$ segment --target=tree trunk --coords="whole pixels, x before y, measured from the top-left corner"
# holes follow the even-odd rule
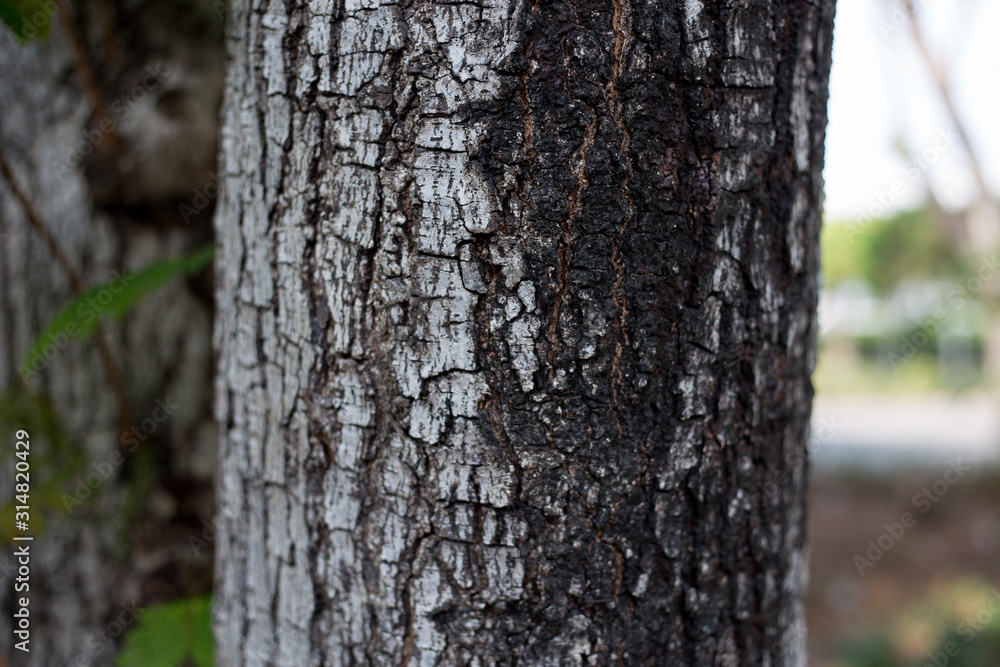
[[[211,415],[211,286],[179,279],[144,297],[121,325],[110,318],[102,328],[141,442],[136,449],[121,431],[116,395],[94,344],[73,341],[61,330],[48,358],[25,359],[34,339],[74,297],[70,280],[30,221],[6,177],[0,180],[0,416],[2,447],[0,474],[0,506],[7,510],[13,502],[15,429],[27,429],[30,436],[30,590],[14,592],[15,562],[6,539],[0,568],[0,654],[14,666],[110,666],[122,636],[135,622],[134,610],[206,587],[210,578],[211,554],[196,555],[188,546],[188,537],[204,531],[198,516],[211,520],[211,483],[216,437]],[[111,133],[100,131],[80,79],[77,62],[54,16],[48,39],[18,45],[6,27],[0,24],[0,152],[31,206],[49,228],[86,290],[210,242],[209,222],[183,224],[175,201],[190,201],[193,187],[204,185],[205,172],[187,167],[185,178],[170,180],[176,170],[165,147],[180,136],[191,137],[188,121],[197,115],[207,127],[207,135],[193,138],[213,163],[216,108],[200,116],[188,99],[190,85],[211,96],[206,66],[196,72],[130,50],[125,59],[136,70],[99,80],[112,110],[116,133],[124,143],[122,156],[113,154]],[[9,421],[13,404],[32,394],[46,395],[67,441],[62,447],[16,415]],[[21,596],[30,598],[30,654],[14,648],[13,613]],[[106,186],[114,181],[113,168],[127,160],[136,170],[116,182],[132,199],[126,209]],[[151,48],[141,25],[130,20],[131,32],[114,35],[132,48]],[[169,91],[187,113],[164,119],[160,101]],[[159,401],[171,406],[166,420],[151,420]],[[160,61],[160,78],[145,80],[145,66]],[[64,9],[85,12],[94,6],[60,2]],[[4,512],[4,535],[12,530],[13,513]],[[152,481],[144,481],[144,460],[153,468]],[[160,169],[160,176],[142,182],[142,174]],[[79,467],[68,466],[71,457],[79,457]]]
[[[222,665],[561,665],[565,664],[804,665],[805,459],[815,358],[818,243],[833,2],[566,1],[544,4],[490,0],[484,4],[283,2],[256,8],[236,1],[228,28],[231,60],[223,111],[223,192],[215,218],[219,249],[216,336],[220,359],[216,414],[222,430],[215,606],[218,653]]]

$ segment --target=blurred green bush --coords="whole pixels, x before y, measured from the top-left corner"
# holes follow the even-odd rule
[[[834,662],[835,667],[997,667],[1000,663],[1000,590],[980,578],[965,578],[936,586],[928,597],[906,609],[883,627],[848,641],[842,645]]]

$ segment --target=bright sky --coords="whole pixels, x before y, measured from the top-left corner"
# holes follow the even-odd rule
[[[900,0],[838,0],[836,20],[826,153],[826,217],[830,220],[849,220],[861,217],[861,211],[882,198],[893,210],[918,205],[923,199],[928,183],[943,205],[957,209],[967,204],[974,191],[966,155],[957,141],[938,153],[933,146],[940,133],[947,135],[952,126],[931,78],[914,44],[903,14],[894,12]],[[993,196],[1000,195],[1000,43],[1000,3],[995,0],[914,0],[924,38],[952,76],[950,85],[958,111],[971,137]],[[913,155],[925,154],[928,167],[919,175],[907,166],[907,158],[895,147],[902,142]],[[897,194],[885,193],[897,182]]]

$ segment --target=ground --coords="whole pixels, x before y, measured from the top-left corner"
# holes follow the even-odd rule
[[[811,581],[807,603],[809,631],[810,667],[857,666],[860,662],[836,662],[836,651],[846,640],[888,628],[900,649],[910,653],[912,663],[904,660],[887,664],[924,665],[934,631],[923,627],[911,637],[900,637],[903,619],[912,617],[914,608],[929,607],[941,611],[944,591],[961,590],[980,599],[1000,587],[1000,473],[978,466],[961,477],[924,513],[929,501],[912,502],[922,488],[942,479],[946,469],[897,474],[891,477],[844,473],[816,473],[811,481],[809,525],[811,545]],[[908,511],[916,522],[897,539],[885,537],[882,543],[893,545],[860,576],[853,557],[866,555],[869,540],[877,541],[886,532],[885,523],[898,523]],[[950,622],[943,622],[945,629],[954,629]],[[972,603],[970,613],[982,608]]]

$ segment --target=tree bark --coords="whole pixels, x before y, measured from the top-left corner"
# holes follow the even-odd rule
[[[546,4],[496,0],[476,4],[289,1],[252,7],[236,1],[227,30],[231,60],[224,100],[216,336],[220,360],[216,414],[222,430],[215,602],[217,650],[222,665],[561,665],[566,664],[803,665],[806,451],[814,365],[823,149],[833,1],[561,0]]]

